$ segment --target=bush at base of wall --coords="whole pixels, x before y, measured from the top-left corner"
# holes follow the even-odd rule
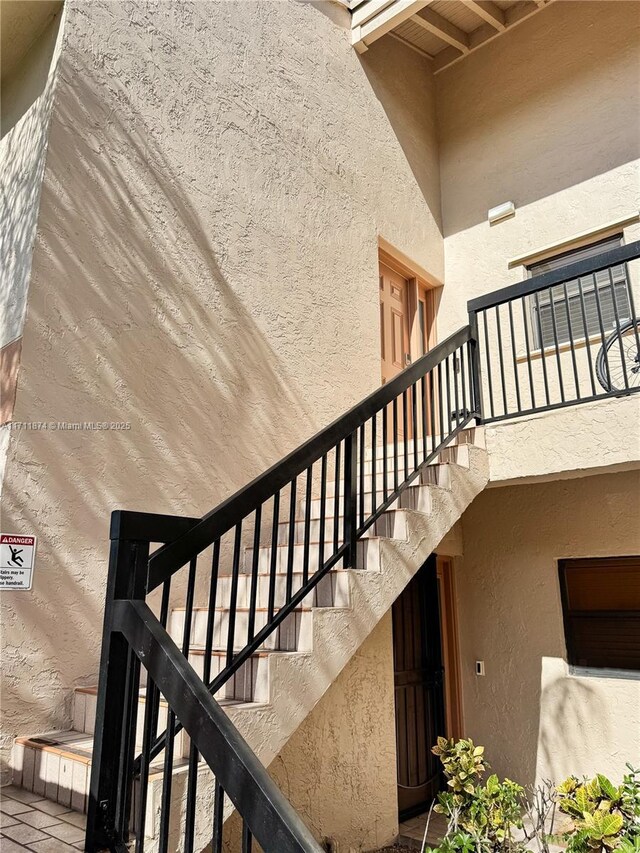
[[[436,849],[423,846],[424,853],[535,853],[550,853],[554,849],[563,848],[569,853],[640,853],[640,772],[630,765],[621,785],[617,786],[601,774],[590,780],[579,781],[574,775],[555,787],[550,782],[535,787],[528,798],[523,787],[508,779],[501,780],[494,774],[483,781],[487,767],[483,748],[466,739],[457,741],[440,738],[432,751],[440,757],[449,790],[440,794],[434,809],[448,819],[446,836]],[[566,825],[558,829],[563,820]]]

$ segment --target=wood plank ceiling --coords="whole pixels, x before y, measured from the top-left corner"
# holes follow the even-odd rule
[[[373,42],[386,35],[396,39],[432,60],[435,74],[458,61],[487,42],[499,36],[548,5],[553,0],[351,0],[352,24],[352,43],[358,52],[364,53]]]

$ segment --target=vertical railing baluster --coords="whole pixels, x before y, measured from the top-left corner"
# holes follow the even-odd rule
[[[356,561],[357,523],[357,432],[353,431],[345,440],[344,477],[344,541],[346,548],[343,564],[345,568],[350,567],[355,569]]]
[[[338,551],[340,544],[340,479],[341,443],[339,442],[335,448],[334,497],[334,552]]]
[[[147,685],[145,700],[145,713],[143,727],[143,740],[140,758],[140,765],[135,835],[135,853],[142,853],[144,848],[147,796],[151,758],[150,757],[151,748],[157,733],[160,693],[154,682],[149,678]],[[163,583],[159,620],[164,628],[166,628],[168,619],[170,598],[171,578]]]
[[[570,304],[567,286],[567,282],[563,282],[563,291],[566,308],[569,339],[574,378],[576,394],[577,400],[581,399],[580,387],[574,340],[573,327],[571,316]]]
[[[604,354],[604,360],[608,379],[610,386],[612,382],[608,351],[606,347],[606,337],[599,291],[596,273],[592,275],[594,290],[594,295],[598,319],[602,349]]]
[[[421,389],[421,420],[422,440],[423,462],[427,460],[428,450],[427,444],[428,438],[428,424],[427,403],[426,374],[421,377],[420,383]]]
[[[208,687],[211,682],[211,672],[216,609],[221,548],[221,539],[216,539],[213,545],[207,619],[203,668],[203,681]]]
[[[630,313],[630,319],[634,320],[637,316],[635,310],[632,283],[628,271],[627,265],[625,263],[625,277],[627,296],[629,301]],[[637,321],[633,327],[636,349],[640,357],[640,333]]]
[[[412,415],[413,450],[414,472],[418,467],[418,432],[417,409],[417,382],[412,385],[410,390]],[[408,468],[404,475],[406,479],[409,475]]]
[[[168,849],[171,811],[172,777],[175,742],[176,716],[173,710],[169,706],[167,716],[167,723],[165,741],[165,752],[163,768],[163,779],[161,799],[161,811],[160,828],[158,848],[161,853],[167,853]],[[188,661],[191,638],[192,617],[194,600],[197,565],[197,558],[190,560],[185,605],[185,611],[182,642],[182,654]],[[191,786],[193,796],[195,801],[195,779]],[[187,801],[187,822],[190,818],[189,806]],[[194,761],[197,765],[197,753]]]
[[[446,415],[447,431],[447,439],[452,431],[452,398],[450,381],[451,383],[450,357],[448,355],[444,361],[445,367],[446,387],[447,409]],[[443,441],[445,437],[441,435],[441,441]]]
[[[538,330],[538,334],[544,386],[546,403],[548,407],[550,404],[550,397],[547,371],[545,347],[540,310],[539,293],[535,291],[534,298],[535,306]]]
[[[382,410],[382,439],[383,471],[383,500],[386,501],[388,496],[388,406],[384,406]]]
[[[621,326],[612,271],[610,266],[607,271],[611,289],[612,299],[616,329],[619,330]],[[619,333],[617,338],[620,351],[625,388],[629,389],[629,382],[623,341],[622,337]]]
[[[588,324],[584,295],[581,278],[578,278],[578,288],[584,333],[584,337],[586,349],[591,389],[594,396],[596,395],[596,388],[594,370],[591,349],[590,334]]]
[[[437,366],[437,375],[438,397],[438,413],[440,432],[438,444],[441,444],[443,440],[444,426],[443,396],[442,377],[442,362],[439,362]]]
[[[259,563],[261,536],[262,506],[261,504],[255,509],[254,522],[254,530],[251,569],[251,584],[250,591],[248,619],[247,644],[253,640],[255,633],[255,625],[257,602],[259,578]]]
[[[285,602],[288,604],[292,596],[295,547],[295,533],[296,505],[297,483],[297,477],[294,477],[290,485],[288,528],[288,539],[286,569],[286,593]]]
[[[403,436],[403,457],[404,469],[403,480],[407,478],[409,474],[409,430],[408,407],[408,401],[407,392],[406,390],[402,392],[402,414]]]
[[[242,853],[252,853],[252,835],[247,824],[243,820],[242,841]]]
[[[467,403],[466,378],[465,363],[464,353],[465,351],[465,345],[461,346],[459,351],[460,371],[462,406],[462,410],[463,420],[467,418],[468,414]]]
[[[484,332],[485,346],[485,359],[487,367],[487,375],[489,398],[490,415],[492,419],[495,417],[495,410],[493,392],[492,367],[490,353],[488,326],[488,311],[484,310],[482,314]]]
[[[555,301],[553,293],[554,288],[550,288],[549,291],[552,327],[557,368],[560,393],[562,402],[565,402],[565,397],[564,384],[562,374],[562,368],[560,351],[559,346],[558,333],[555,312]]]
[[[433,369],[428,373],[429,378],[428,382],[429,392],[430,425],[431,435],[431,453],[434,454],[437,442],[436,433],[436,420],[435,397],[434,385],[435,379],[435,372]]]
[[[228,628],[226,658],[226,666],[229,667],[233,659],[235,643],[235,628],[237,612],[237,599],[239,576],[240,559],[242,543],[242,521],[239,521],[235,528],[232,562],[232,572],[231,587],[228,617]]]
[[[532,409],[536,407],[535,398],[535,394],[533,374],[530,343],[528,326],[526,300],[524,296],[520,300],[522,312],[527,362],[527,366],[531,404]]]
[[[190,742],[187,778],[187,794],[185,810],[185,832],[184,853],[193,853],[195,838],[195,822],[197,787],[198,778],[197,773],[199,752],[192,742]],[[188,660],[192,633],[197,557],[190,562],[190,567],[187,590],[182,650],[184,657]]]
[[[473,410],[476,415],[476,423],[481,423],[483,418],[483,393],[481,377],[480,348],[478,314],[476,311],[469,311],[468,318],[470,331],[469,350],[470,382],[470,395],[472,402]]]
[[[278,538],[279,523],[280,503],[280,490],[273,495],[273,512],[271,542],[269,573],[268,619],[270,621],[273,619],[275,611],[275,600],[277,584]]]
[[[513,316],[512,302],[511,299],[508,303],[508,311],[510,331],[512,356],[513,364],[515,385],[517,408],[518,412],[522,411],[522,409],[518,371],[518,367]]]
[[[325,533],[326,517],[327,487],[327,453],[322,456],[321,464],[320,485],[320,502],[319,525],[318,571],[322,569],[324,565]]]
[[[459,388],[460,369],[459,352],[457,349],[452,356],[452,367],[453,371],[454,393],[455,417],[455,427],[458,428],[460,421],[460,411]]]
[[[303,587],[308,582],[309,576],[310,550],[311,511],[312,489],[313,464],[308,467],[307,471],[305,495],[304,532],[303,559],[302,583]]]
[[[497,330],[497,344],[499,360],[499,364],[504,414],[508,414],[508,404],[507,400],[504,361],[503,345],[501,329],[501,321],[499,309],[500,305],[496,305],[495,310]]]
[[[371,490],[372,496],[371,509],[372,513],[376,513],[377,508],[377,438],[376,434],[377,428],[377,412],[373,414],[371,421],[371,458],[372,471]]]
[[[398,460],[398,406],[397,397],[394,397],[392,404],[393,414],[393,421],[392,425],[393,433],[393,455],[394,477],[394,490],[397,490],[399,485]]]
[[[222,853],[223,841],[224,805],[224,791],[222,787],[216,779],[214,783],[214,798],[213,821],[212,843],[211,847],[212,853]]]
[[[359,493],[358,497],[359,509],[359,524],[363,526],[365,515],[365,452],[364,429],[364,424],[361,424],[359,431],[359,458],[360,462],[359,467]]]

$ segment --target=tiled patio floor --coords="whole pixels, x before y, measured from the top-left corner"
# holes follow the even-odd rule
[[[416,850],[420,850],[424,837],[428,814],[429,813],[425,813],[400,824],[399,841],[408,846],[415,847]],[[432,812],[429,827],[429,831],[427,837],[427,843],[431,846],[436,846],[445,833],[447,825],[446,819],[441,815]]]
[[[31,851],[31,853],[76,853],[84,847],[84,839],[85,815],[43,798],[39,795],[10,786],[0,789],[0,853],[17,853],[17,851]]]

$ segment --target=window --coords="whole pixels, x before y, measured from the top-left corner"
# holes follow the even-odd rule
[[[602,316],[602,323],[605,334],[616,326],[616,309],[620,322],[631,317],[626,264],[622,264],[540,292],[537,296],[530,296],[530,307],[536,348],[555,346],[554,320],[558,345],[570,341],[571,336],[576,340],[600,333],[599,312]],[[588,246],[567,252],[528,267],[529,275],[536,276],[587,259],[622,245],[622,236],[618,235]]]
[[[559,562],[560,581],[568,659],[570,664],[582,667],[640,670],[640,556],[608,558],[565,560]]]

